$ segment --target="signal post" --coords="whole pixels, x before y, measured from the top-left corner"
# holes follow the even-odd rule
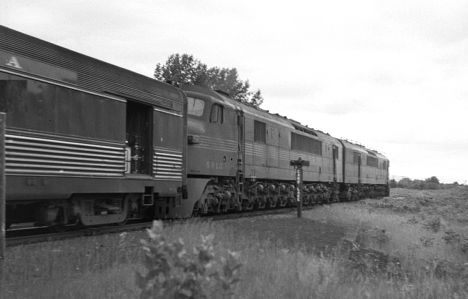
[[[298,160],[291,160],[289,165],[294,167],[296,171],[296,190],[297,212],[297,217],[301,219],[302,213],[302,202],[301,193],[303,181],[303,168],[304,166],[308,166],[310,165],[309,161],[305,160],[304,160],[300,157],[299,156]]]
[[[5,175],[5,137],[6,117],[6,113],[0,113],[0,298],[2,294],[1,291],[3,289],[4,273],[4,268],[5,246],[6,242],[5,238],[6,220],[6,212],[5,214],[6,206],[6,199],[5,190],[6,186]]]

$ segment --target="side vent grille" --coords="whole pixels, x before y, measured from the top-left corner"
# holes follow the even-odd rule
[[[124,171],[124,148],[119,147],[67,141],[63,140],[32,137],[6,134],[6,174],[13,174],[63,175],[105,176],[122,176]]]
[[[183,157],[181,151],[176,151],[159,147],[156,147],[154,151],[153,162],[153,171],[155,179],[168,180],[182,181],[183,165]]]

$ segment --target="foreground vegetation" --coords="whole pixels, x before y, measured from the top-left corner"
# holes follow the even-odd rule
[[[166,225],[161,234],[166,244],[178,243],[182,238],[185,254],[190,254],[194,248],[203,248],[202,236],[214,235],[212,242],[213,263],[222,265],[224,259],[234,252],[238,253],[241,266],[238,270],[240,282],[230,282],[234,298],[468,298],[468,200],[468,189],[460,187],[455,189],[425,191],[393,189],[391,197],[381,200],[369,200],[318,207],[304,213],[304,218],[296,219],[294,214],[213,223],[196,221],[180,224]],[[154,242],[145,232],[94,237],[8,248],[5,272],[5,283],[1,290],[1,298],[138,298],[142,291],[137,284],[137,273],[147,277],[150,269],[140,239]],[[215,288],[207,288],[207,296],[214,298],[231,296]]]

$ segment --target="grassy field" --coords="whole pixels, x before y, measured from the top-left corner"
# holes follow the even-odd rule
[[[167,240],[183,239],[189,251],[200,242],[200,235],[215,234],[215,249],[220,257],[229,250],[239,251],[242,260],[241,280],[235,287],[235,298],[462,298],[468,298],[468,188],[459,187],[455,189],[423,191],[400,189],[393,189],[390,197],[380,200],[370,200],[321,206],[304,212],[302,220],[295,218],[295,213],[210,223],[197,221],[167,226],[163,230]],[[7,248],[4,283],[1,289],[1,298],[137,298],[140,292],[135,283],[135,271],[144,272],[143,257],[140,239],[147,238],[144,232],[111,235]]]

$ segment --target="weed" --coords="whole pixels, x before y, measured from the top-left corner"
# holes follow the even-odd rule
[[[461,240],[461,236],[460,234],[453,231],[454,230],[449,230],[447,231],[446,231],[444,236],[442,238],[447,244],[456,245],[454,244],[459,244]]]
[[[370,229],[361,228],[358,232],[355,240],[358,245],[363,248],[384,249],[388,245],[389,241],[389,237],[386,233],[386,230],[378,228]]]
[[[228,251],[227,258],[222,258],[218,261],[215,256],[213,243],[214,235],[201,236],[202,241],[200,245],[193,248],[193,254],[189,254],[182,239],[172,242],[168,242],[165,237],[162,222],[154,220],[152,228],[148,230],[149,240],[142,240],[143,248],[145,252],[144,266],[146,267],[146,274],[137,273],[136,278],[137,285],[142,290],[140,298],[208,298],[214,292],[219,296],[227,297],[231,295],[234,287],[239,281],[238,271],[241,266],[238,254],[234,252]]]
[[[424,227],[436,233],[440,230],[441,226],[441,221],[439,217],[435,217],[430,219],[424,223]]]
[[[468,195],[463,189],[427,191],[392,189],[392,195],[387,201],[388,209],[374,209],[375,199],[364,201],[369,204],[355,203],[336,204],[305,211],[302,220],[297,220],[294,214],[239,219],[225,222],[191,221],[167,225],[161,233],[167,244],[178,246],[179,238],[183,240],[186,258],[200,265],[200,252],[211,252],[211,266],[204,270],[206,274],[218,272],[220,276],[235,278],[226,280],[230,290],[225,292],[217,277],[210,277],[210,283],[203,279],[201,297],[217,298],[222,297],[249,298],[468,298],[468,227],[458,219],[467,219]],[[0,292],[0,298],[138,298],[143,293],[136,283],[136,272],[147,278],[151,270],[146,263],[146,251],[142,250],[139,240],[144,237],[152,247],[153,242],[145,232],[132,232],[13,247],[8,247],[5,263],[5,283]],[[402,205],[406,202],[410,206],[417,202],[421,210],[415,214],[395,212],[394,205]],[[234,257],[230,266],[224,267],[230,258],[229,250],[240,251],[243,266],[230,272],[239,261]],[[440,217],[439,233],[426,229],[424,225],[435,217]],[[345,237],[351,241],[337,249],[336,242]],[[433,239],[433,246],[425,247],[420,238]],[[181,291],[180,298],[199,295]],[[410,217],[415,218],[421,225],[411,225]],[[361,230],[360,243],[355,241],[360,228],[366,228]],[[200,238],[214,233],[217,238],[208,237]],[[362,244],[369,244],[370,248],[362,248]],[[371,206],[373,213],[367,212]]]
[[[467,238],[463,240],[465,241],[461,244],[461,249],[463,253],[468,254],[468,238]]]
[[[410,224],[417,224],[418,222],[418,221],[415,216],[412,216],[407,222]]]
[[[423,246],[426,247],[430,247],[434,245],[434,238],[430,237],[429,237],[424,236],[420,238],[420,240]]]

